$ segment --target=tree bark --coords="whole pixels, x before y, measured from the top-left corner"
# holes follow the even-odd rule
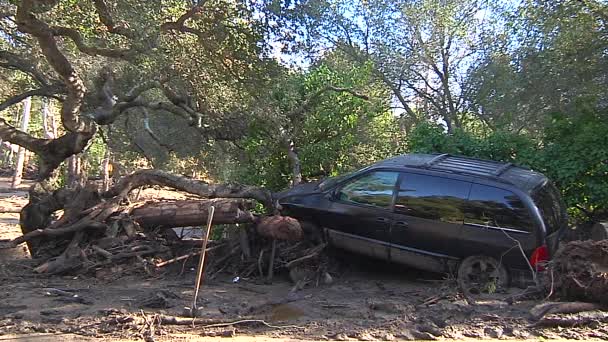
[[[247,223],[254,222],[255,218],[253,214],[247,211],[253,208],[252,202],[240,199],[212,199],[210,200],[182,200],[170,202],[161,202],[147,203],[132,210],[131,217],[141,226],[145,228],[154,228],[159,226],[168,227],[183,227],[204,225],[206,222],[210,206],[215,206],[215,212],[213,218],[213,224],[224,224]]]
[[[23,171],[25,160],[26,149],[24,147],[20,147],[15,165],[15,169],[11,187],[16,188],[21,184],[22,180]],[[30,119],[31,107],[31,97],[29,97],[24,100],[23,105],[23,111],[20,129],[22,132],[27,133],[28,128]]]

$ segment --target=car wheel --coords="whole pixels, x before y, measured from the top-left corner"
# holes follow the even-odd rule
[[[458,284],[465,295],[475,295],[492,294],[500,291],[508,286],[509,282],[509,276],[504,266],[497,260],[491,257],[478,255],[465,258],[460,265],[458,271]]]

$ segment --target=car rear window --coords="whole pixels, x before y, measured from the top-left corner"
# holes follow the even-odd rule
[[[538,189],[533,193],[532,198],[541,213],[544,222],[547,230],[547,234],[551,234],[567,224],[567,216],[564,203],[556,187],[552,183],[548,182],[545,185]]]
[[[529,212],[519,197],[513,192],[495,187],[478,184],[473,184],[465,214],[465,223],[524,231],[531,232],[534,225]]]
[[[439,177],[409,173],[404,173],[401,179],[397,200],[395,204],[395,212],[411,216],[434,220],[462,224],[464,215],[463,211],[471,185],[469,182],[462,181]]]

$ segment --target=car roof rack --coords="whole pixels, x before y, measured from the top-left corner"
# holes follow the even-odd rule
[[[515,165],[511,163],[507,163],[503,165],[494,172],[493,175],[497,177],[501,175],[510,168],[514,166]]]
[[[444,154],[440,154],[434,157],[428,161],[423,165],[425,168],[429,168],[435,164],[446,158],[450,156],[450,154],[446,153]]]

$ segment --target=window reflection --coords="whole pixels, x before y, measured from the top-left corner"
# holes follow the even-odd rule
[[[339,200],[371,205],[388,208],[391,205],[393,192],[398,176],[398,174],[394,172],[373,172],[354,181],[344,186],[339,193]]]
[[[432,176],[405,173],[402,178],[395,207],[395,212],[403,214],[433,220],[456,223],[462,223],[464,215],[463,210],[471,184],[467,182]]]
[[[503,228],[507,228],[527,231],[531,231],[532,225],[532,221],[528,210],[516,194],[510,191],[489,186],[477,184],[473,184],[471,191],[469,202],[466,209],[465,222],[468,223],[484,225]]]

